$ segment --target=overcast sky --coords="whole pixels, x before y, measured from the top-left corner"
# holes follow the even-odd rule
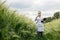
[[[11,9],[16,10],[18,10],[16,11],[24,15],[25,15],[34,20],[35,17],[38,11],[41,10],[42,11],[42,15],[43,17],[52,16],[54,12],[59,11],[60,11],[60,0],[8,0],[6,1],[6,5],[8,5]],[[3,1],[5,0],[2,0]],[[1,1],[1,0],[0,0],[0,1]]]

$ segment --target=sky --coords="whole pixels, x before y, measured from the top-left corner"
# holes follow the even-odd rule
[[[60,11],[60,0],[6,0],[6,3],[5,3],[8,7],[9,5],[9,8],[13,10],[17,10],[18,14],[22,14],[32,19],[33,21],[36,16],[39,10],[40,12],[41,10],[42,16],[42,17],[46,17],[53,16],[54,13],[58,11]],[[0,1],[4,1],[5,0],[0,0]]]

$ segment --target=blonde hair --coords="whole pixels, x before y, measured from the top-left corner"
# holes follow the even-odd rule
[[[38,14],[41,14],[41,11],[38,11]]]

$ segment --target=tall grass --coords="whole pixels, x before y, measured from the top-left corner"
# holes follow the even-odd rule
[[[60,19],[56,19],[51,22],[45,24],[45,33],[47,38],[51,40],[58,40],[56,39],[60,40],[60,22],[59,24],[60,20]]]
[[[9,10],[4,4],[0,6],[0,32],[1,38],[0,39],[3,40],[17,40],[17,39],[21,40],[25,40],[27,37],[28,39],[32,36],[33,36],[35,35],[31,35],[35,32],[35,27],[36,27],[32,20],[27,17],[26,17],[22,15],[18,15],[14,12],[16,11]],[[28,36],[29,36],[29,37],[28,38]]]

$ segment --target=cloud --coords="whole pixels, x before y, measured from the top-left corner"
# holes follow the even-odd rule
[[[53,12],[60,11],[60,0],[7,0],[6,3],[6,5],[10,6],[10,8],[15,9],[19,10],[17,11],[19,12],[30,17],[30,18],[34,17],[33,18],[37,15],[37,11],[40,10],[41,10],[44,17],[47,16],[45,17],[50,16],[51,16],[55,13]]]
[[[31,5],[20,3],[14,3],[16,4],[12,3],[14,4],[10,5],[11,7],[16,8],[23,9],[30,8]]]
[[[47,10],[53,10],[51,9],[55,10],[53,9],[59,9],[60,5],[60,0],[9,0],[11,1],[7,0],[7,3],[5,4],[7,4],[14,8],[18,8],[22,10],[26,10],[24,9],[29,10],[37,10],[35,11],[40,10],[46,11]]]
[[[1,3],[1,0],[0,1]]]

